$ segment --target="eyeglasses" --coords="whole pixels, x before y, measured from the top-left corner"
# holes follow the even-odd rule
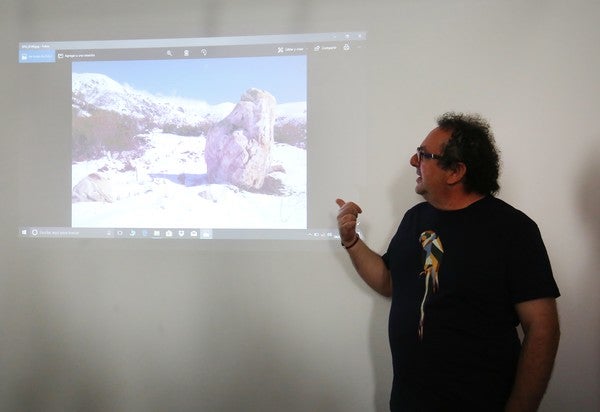
[[[429,159],[433,159],[437,160],[442,159],[443,156],[441,155],[434,154],[424,151],[423,147],[419,146],[416,150],[417,160],[420,163],[423,158]]]

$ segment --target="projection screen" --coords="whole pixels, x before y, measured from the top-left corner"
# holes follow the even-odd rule
[[[336,239],[337,232],[318,210],[318,206],[331,198],[327,187],[343,179],[357,180],[364,173],[360,162],[349,172],[332,166],[338,158],[358,158],[365,133],[365,63],[366,31],[293,33],[192,38],[84,40],[19,42],[18,49],[19,74],[24,94],[33,98],[24,100],[19,111],[30,113],[30,118],[52,120],[32,122],[20,137],[21,153],[29,159],[20,197],[19,236],[32,238],[104,238],[208,240],[213,239]],[[48,172],[55,176],[51,183],[38,177]],[[343,125],[343,130],[331,135],[328,131]]]

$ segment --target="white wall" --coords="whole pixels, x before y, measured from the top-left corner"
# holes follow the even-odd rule
[[[16,159],[18,114],[11,111],[11,103],[20,92],[19,85],[4,79],[0,84],[0,111],[3,125],[0,140],[1,225],[0,274],[0,410],[15,411],[199,411],[386,411],[391,375],[386,326],[389,302],[372,294],[357,278],[338,244],[324,244],[323,250],[266,250],[238,244],[227,253],[156,245],[142,250],[122,242],[116,247],[93,241],[29,243],[16,240],[18,168]],[[142,23],[168,38],[172,25],[200,27],[208,33],[230,27],[238,33],[259,32],[256,25],[268,18],[273,29],[299,31],[338,26],[349,16],[351,28],[369,31],[369,53],[374,63],[370,75],[370,126],[365,157],[335,167],[350,167],[357,161],[367,162],[369,174],[358,186],[362,226],[373,249],[383,251],[405,209],[420,200],[413,192],[415,176],[407,161],[440,113],[449,110],[479,112],[490,119],[503,154],[502,197],[532,216],[542,230],[561,292],[562,341],[552,382],[541,411],[600,411],[600,265],[597,255],[600,248],[600,126],[597,120],[600,103],[599,1],[381,1],[377,2],[307,1],[141,1],[117,2],[4,0],[0,6],[1,77],[14,77],[18,40],[49,40],[53,29],[60,28],[65,36],[76,30],[89,30],[89,37],[132,37],[132,23]],[[335,197],[345,193],[331,193],[331,201],[321,211],[335,219]],[[104,33],[95,26],[97,19],[108,19]],[[242,6],[244,20],[233,11]]]

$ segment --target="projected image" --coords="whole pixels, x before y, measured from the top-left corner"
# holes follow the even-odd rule
[[[72,66],[72,227],[108,228],[129,227],[168,228],[301,229],[307,226],[307,111],[306,56],[276,56],[189,60],[158,60],[74,62]]]

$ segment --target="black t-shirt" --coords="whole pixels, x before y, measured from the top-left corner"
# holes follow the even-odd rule
[[[512,388],[520,347],[516,328],[518,320],[514,307],[516,303],[538,298],[560,296],[538,226],[523,213],[495,197],[487,196],[464,209],[453,211],[441,211],[425,202],[417,205],[406,213],[383,258],[392,275],[393,292],[389,323],[389,335],[394,367],[394,381],[391,400],[392,410],[412,411],[501,410]]]

